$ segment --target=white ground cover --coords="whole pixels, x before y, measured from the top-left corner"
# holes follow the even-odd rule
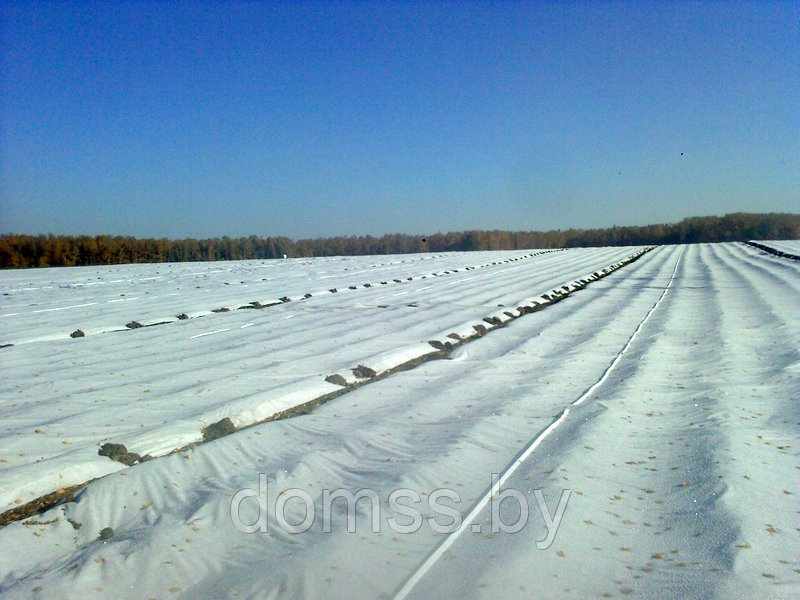
[[[770,240],[766,241],[759,241],[758,243],[793,255],[800,256],[800,240]]]
[[[323,377],[362,364],[381,370],[431,348],[424,343],[508,309],[630,255],[635,249],[589,249],[547,254],[446,276],[316,297],[256,311],[242,310],[150,328],[25,344],[3,349],[1,480],[6,500],[52,490],[54,482],[115,472],[94,482],[74,501],[0,530],[0,591],[9,597],[266,597],[648,597],[797,597],[800,548],[797,520],[800,372],[800,268],[795,262],[768,257],[740,243],[660,248],[545,310],[524,316],[436,360],[348,392],[304,416],[257,425],[192,449],[128,468],[95,454],[101,440],[121,441],[137,451],[168,451],[220,416],[232,416],[239,425],[313,393],[337,388]],[[381,531],[370,532],[370,510],[360,510],[355,534],[345,530],[346,510],[334,510],[331,533],[318,521],[305,533],[289,534],[275,524],[275,500],[290,487],[306,491],[318,506],[324,489],[374,490],[381,501]],[[414,489],[423,500],[439,487],[457,492],[464,527],[448,534],[424,525],[414,533],[397,533],[385,521],[396,514],[386,501],[395,488]],[[483,505],[492,473],[505,474],[503,487],[521,492],[531,507],[528,524],[514,535],[488,530],[492,501]],[[260,472],[269,477],[269,533],[241,533],[230,520],[230,500],[240,488],[258,488]],[[571,493],[552,546],[536,548],[547,532],[534,491],[541,490],[552,513],[565,489]],[[303,519],[302,505],[287,504],[294,521]],[[256,512],[252,504],[241,506],[248,522]],[[104,527],[114,528],[110,540],[97,539]],[[502,261],[520,253],[496,253]]]
[[[127,323],[134,321],[145,324],[177,320],[179,314],[195,317],[212,314],[213,309],[234,309],[252,302],[271,303],[286,297],[299,300],[309,293],[313,295],[326,294],[334,288],[347,293],[349,286],[378,285],[383,281],[394,283],[394,279],[430,277],[448,270],[487,266],[496,261],[532,255],[532,251],[501,253],[487,252],[275,260],[230,261],[205,263],[177,263],[13,270],[0,273],[0,344],[65,338],[78,328],[88,335],[102,332],[124,330]]]
[[[202,428],[229,416],[237,426],[249,424],[342,388],[324,379],[335,372],[352,382],[357,380],[351,369],[363,365],[380,372],[435,350],[427,343],[451,333],[466,335],[485,317],[505,311],[633,254],[638,248],[607,248],[545,253],[458,254],[424,260],[411,257],[393,262],[399,283],[380,285],[382,275],[373,274],[376,286],[315,294],[310,298],[256,310],[237,310],[153,327],[105,333],[74,339],[64,336],[2,348],[4,371],[0,386],[0,436],[3,442],[0,457],[0,511],[52,491],[118,470],[124,466],[97,454],[102,442],[124,443],[129,451],[158,456],[202,439]],[[40,319],[34,327],[46,334],[52,315],[63,313],[24,313],[1,321],[13,331],[18,320]],[[121,322],[138,314],[118,303],[98,317]],[[359,266],[375,264],[375,257],[359,257],[346,260],[357,281],[366,279]],[[408,280],[417,265],[436,262],[438,275]],[[286,287],[270,289],[279,298],[294,275],[277,280]],[[17,281],[25,273],[38,278],[39,271],[5,272]],[[140,266],[146,279],[163,265]],[[451,271],[469,263],[488,266],[467,271]],[[313,260],[295,270],[316,272]],[[293,283],[295,290],[308,289],[312,284]],[[261,266],[239,263],[242,269]],[[195,293],[189,302],[202,302]]]

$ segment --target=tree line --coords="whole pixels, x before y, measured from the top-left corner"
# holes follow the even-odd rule
[[[405,253],[603,246],[667,244],[800,238],[800,214],[776,213],[762,214],[734,213],[720,217],[712,216],[687,218],[677,223],[640,226],[617,226],[599,229],[576,229],[545,231],[473,231],[438,233],[427,236],[400,234],[388,234],[381,237],[365,236],[335,237],[294,240],[284,237],[227,237],[204,239],[140,239],[132,237],[100,235],[96,236],[32,235],[7,234],[0,236],[0,268],[97,265],[107,264],[260,259],[346,255],[397,254]]]

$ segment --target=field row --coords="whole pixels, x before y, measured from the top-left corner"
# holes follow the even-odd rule
[[[769,241],[759,242],[753,241],[745,242],[750,246],[779,257],[794,260],[800,260],[800,241],[794,240],[792,241]]]

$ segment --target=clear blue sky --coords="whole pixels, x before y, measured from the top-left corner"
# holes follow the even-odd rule
[[[689,215],[800,210],[800,2],[630,3],[201,3],[195,2],[3,3],[0,158],[0,232],[116,234],[148,236],[286,235],[292,237],[396,232],[417,233],[470,229],[542,229],[670,222]]]

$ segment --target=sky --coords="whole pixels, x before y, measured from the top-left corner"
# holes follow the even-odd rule
[[[303,237],[496,229],[537,230],[673,222],[688,216],[747,212],[800,212],[800,2],[327,2],[323,3],[213,2],[5,2],[0,6],[0,233],[106,234],[172,238],[249,235]]]

